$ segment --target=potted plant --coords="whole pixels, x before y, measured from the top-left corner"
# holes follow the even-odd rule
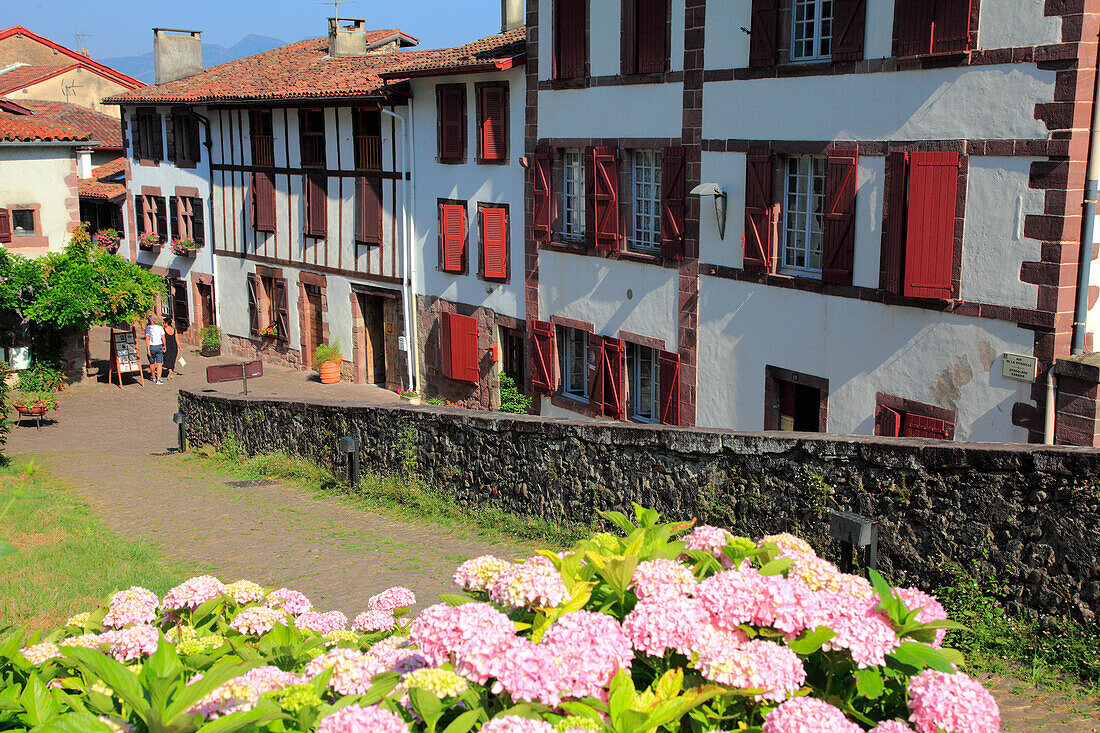
[[[161,244],[159,233],[154,232],[145,232],[138,235],[138,244],[140,249],[148,251],[159,251]]]
[[[261,329],[259,333],[262,338],[278,339],[280,335],[277,323],[274,322]]]
[[[107,251],[112,254],[117,254],[121,240],[121,234],[116,230],[112,228],[98,231],[95,235],[95,240],[98,245]]]
[[[12,400],[12,405],[20,415],[20,419],[25,418],[34,418],[40,424],[42,418],[50,411],[60,411],[60,404],[55,392],[44,392],[26,392]]]
[[[342,359],[339,341],[334,339],[331,343],[319,345],[315,351],[313,365],[319,373],[321,382],[325,384],[338,383],[341,379],[340,363]]]
[[[190,257],[195,257],[198,247],[192,239],[178,238],[173,240],[170,246],[171,251],[177,256]]]
[[[199,333],[201,344],[201,355],[209,357],[221,355],[221,331],[219,327],[215,325],[211,325],[201,329]]]
[[[421,405],[421,398],[417,392],[413,390],[406,390],[398,387],[397,392],[403,402],[414,405]]]

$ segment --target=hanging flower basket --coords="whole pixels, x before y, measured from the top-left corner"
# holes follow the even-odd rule
[[[99,231],[95,234],[95,240],[98,245],[111,254],[117,254],[121,240],[121,235],[116,229],[107,229]]]
[[[177,256],[190,257],[195,257],[197,252],[198,247],[193,240],[177,238],[173,240],[170,246],[171,251]]]
[[[147,232],[138,235],[138,244],[140,249],[148,251],[159,251],[161,247],[160,235],[155,232]]]

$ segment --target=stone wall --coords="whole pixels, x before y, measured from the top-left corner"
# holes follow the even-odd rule
[[[281,451],[338,467],[337,437],[352,434],[361,440],[363,469],[394,473],[408,469],[464,501],[491,504],[513,512],[591,523],[598,509],[629,509],[632,500],[676,519],[693,517],[753,536],[785,530],[805,536],[821,550],[829,553],[828,512],[842,508],[880,519],[880,567],[894,583],[934,588],[950,583],[958,568],[994,576],[1004,587],[1007,602],[1014,611],[1068,614],[1080,621],[1094,622],[1100,607],[1100,451],[1085,448],[976,443],[945,443],[931,440],[718,431],[606,422],[580,422],[442,408],[283,401],[181,392],[180,402],[192,444],[213,444],[232,433],[250,453]]]

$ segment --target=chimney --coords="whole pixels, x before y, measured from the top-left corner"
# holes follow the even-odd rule
[[[502,10],[502,25],[501,32],[504,33],[524,25],[525,21],[524,16],[524,0],[501,0]]]
[[[329,30],[329,53],[330,57],[345,56],[357,56],[366,55],[368,51],[367,40],[366,21],[362,19],[352,19],[328,18]],[[348,25],[341,26],[341,22]]]
[[[77,167],[78,179],[84,179],[91,178],[92,174],[92,153],[91,149],[85,148],[81,148],[77,150]]]
[[[154,47],[155,81],[158,85],[195,75],[203,71],[201,32],[177,29],[154,28]]]

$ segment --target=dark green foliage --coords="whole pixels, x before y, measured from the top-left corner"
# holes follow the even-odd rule
[[[499,378],[500,380],[500,395],[501,399],[500,410],[502,412],[521,414],[526,414],[529,412],[532,402],[531,398],[520,393],[514,381],[509,375],[501,373]]]
[[[19,373],[16,388],[21,391],[31,393],[50,393],[62,390],[66,386],[63,371],[46,361],[38,360],[30,368]]]

